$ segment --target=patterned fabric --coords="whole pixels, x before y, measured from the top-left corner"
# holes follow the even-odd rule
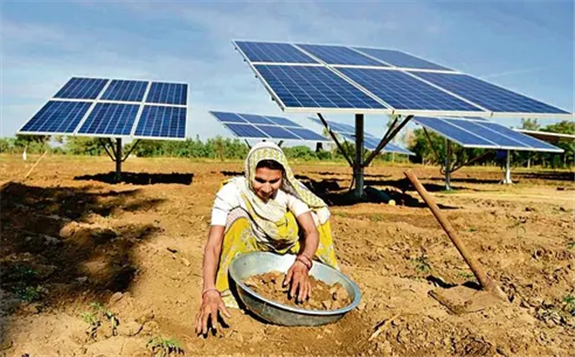
[[[229,289],[229,281],[228,270],[231,263],[237,255],[257,251],[272,251],[282,254],[290,253],[295,254],[299,253],[300,248],[299,241],[290,247],[283,251],[272,250],[267,246],[260,243],[254,236],[252,232],[250,218],[243,209],[237,208],[230,212],[226,226],[219,267],[216,278],[216,287],[222,294],[223,299],[227,307],[238,308],[237,303],[234,298]],[[333,240],[329,220],[318,226],[319,238],[319,246],[313,258],[335,268],[339,269],[335,254]],[[290,212],[285,213],[285,219],[289,228],[298,231],[298,225],[294,215]]]
[[[248,213],[254,223],[270,240],[270,248],[277,250],[284,250],[294,245],[298,239],[297,230],[288,224],[286,217],[286,207],[279,204],[274,200],[262,201],[253,190],[252,184],[255,178],[257,164],[263,160],[273,160],[281,164],[284,169],[284,175],[281,188],[284,192],[291,194],[307,204],[319,220],[319,224],[324,224],[330,216],[326,203],[314,194],[295,178],[284,153],[275,143],[264,142],[254,145],[248,154],[244,166],[245,177],[240,177],[230,180],[237,186],[246,205]],[[258,234],[258,230],[254,230],[254,234]]]

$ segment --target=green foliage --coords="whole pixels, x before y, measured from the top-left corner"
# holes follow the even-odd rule
[[[91,338],[95,338],[98,330],[102,324],[106,321],[112,325],[112,332],[114,336],[117,335],[117,328],[119,324],[119,321],[115,314],[109,311],[105,306],[98,302],[93,302],[89,305],[91,310],[80,315],[83,321],[89,324],[88,329],[87,327],[86,332]]]
[[[527,118],[522,118],[521,121],[521,129],[530,130],[536,131],[540,129],[540,125],[538,124],[537,119]]]
[[[45,289],[41,285],[35,286],[28,286],[18,285],[12,289],[14,293],[18,299],[24,302],[28,302],[28,303],[40,300],[42,296],[45,293]]]
[[[571,314],[571,315],[575,316],[575,297],[572,295],[565,295],[563,298],[564,310]]]
[[[431,270],[431,266],[427,256],[423,253],[421,255],[415,258],[411,258],[410,260],[411,264],[415,266],[415,269],[418,276],[429,273]]]
[[[22,153],[25,149],[28,154],[39,154],[44,152],[50,149],[49,143],[50,137],[48,136],[17,135],[16,138],[0,138],[0,152],[13,154]]]
[[[147,346],[152,352],[154,356],[161,357],[167,357],[173,354],[184,354],[184,350],[182,348],[180,342],[173,338],[165,338],[162,336],[157,336],[152,338],[148,341]]]
[[[64,149],[65,153],[75,155],[80,155],[97,156],[105,153],[104,150],[99,143],[99,138],[83,137],[68,137],[65,142]]]

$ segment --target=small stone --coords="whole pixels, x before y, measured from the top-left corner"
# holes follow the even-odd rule
[[[192,264],[185,258],[182,258],[182,263],[187,267],[188,267]]]
[[[238,341],[238,342],[242,343],[244,342],[244,338],[242,334],[238,333],[236,338]]]
[[[84,276],[76,278],[76,282],[77,281],[82,284],[86,283],[88,279],[88,277],[87,276]]]
[[[142,330],[143,326],[135,321],[128,321],[130,322],[120,324],[117,329],[119,334],[125,336],[134,336],[136,335]]]
[[[113,305],[121,300],[123,296],[123,293],[121,292],[116,292],[111,296],[109,300],[109,304],[110,306]]]
[[[151,321],[154,317],[155,316],[153,310],[149,309],[149,310],[143,312],[140,316],[135,319],[135,321],[141,324],[145,324],[146,322]]]
[[[78,230],[79,226],[79,224],[78,223],[73,221],[65,225],[61,228],[59,232],[59,236],[65,239],[70,237],[74,235],[74,233]]]

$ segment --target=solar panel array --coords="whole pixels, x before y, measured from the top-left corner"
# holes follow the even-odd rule
[[[185,139],[188,85],[184,83],[173,83],[136,80],[128,80],[93,78],[81,78],[73,77],[17,132],[21,134],[48,135],[58,134],[63,135],[80,135],[98,137],[127,137],[153,139]]]
[[[265,139],[311,141],[318,142],[326,142],[330,140],[285,118],[279,117],[237,113],[211,111],[210,113],[236,136],[245,139]]]
[[[350,141],[355,142],[355,129],[353,126],[345,124],[332,121],[326,121],[330,129],[335,133],[341,136],[346,140]],[[379,145],[380,139],[368,133],[364,133],[364,146],[366,149],[374,151],[377,147]],[[391,142],[390,142],[381,150],[385,152],[390,152],[409,155],[414,155],[416,154],[402,147]],[[319,120],[315,118],[308,118],[312,121],[323,126],[323,123]]]
[[[312,112],[325,111],[374,112],[392,114],[441,116],[490,116],[574,117],[571,113],[465,74],[397,50],[357,47],[309,44],[274,43],[243,41],[234,41],[235,46],[249,63],[266,88],[284,111],[301,111]]]
[[[480,148],[525,151],[556,152],[557,153],[563,152],[563,150],[545,142],[520,133],[501,125],[484,120],[480,120],[473,118],[443,118],[421,117],[413,117],[415,122],[436,133],[467,148]]]

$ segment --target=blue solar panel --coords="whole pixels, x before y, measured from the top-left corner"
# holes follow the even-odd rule
[[[273,125],[274,123],[265,117],[258,115],[249,114],[245,114],[239,113],[238,115],[245,119],[248,122],[252,124],[266,124]]]
[[[529,146],[500,134],[498,129],[497,131],[491,130],[481,125],[477,122],[474,122],[462,119],[444,119],[445,121],[457,126],[472,133],[496,144],[502,147],[519,148],[523,147],[524,148]]]
[[[439,118],[415,117],[413,120],[425,127],[432,130],[440,135],[467,147],[475,147],[498,148],[499,146],[492,142],[486,140],[447,122]]]
[[[519,141],[539,151],[545,151],[562,152],[562,149],[549,144],[543,141],[536,139],[532,137],[515,131],[509,128],[502,126],[498,124],[489,122],[488,122],[478,124],[480,125],[498,132],[499,133],[517,141]]]
[[[85,134],[93,134],[114,135],[129,136],[137,115],[139,107],[139,105],[133,104],[99,103],[93,108],[86,120],[80,128],[78,133]]]
[[[280,117],[266,116],[265,117],[274,123],[281,126],[292,127],[297,127],[301,128],[301,125],[298,124],[292,121],[285,118]]]
[[[187,92],[188,88],[187,84],[173,83],[152,82],[146,101],[148,103],[160,103],[164,104],[185,105],[187,104]]]
[[[301,139],[300,138],[292,133],[281,127],[276,126],[262,125],[253,125],[256,127],[260,130],[266,133],[270,138],[279,139],[294,139],[296,140]]]
[[[252,125],[248,124],[238,124],[224,123],[224,125],[230,129],[233,133],[239,137],[250,138],[265,138],[269,139],[270,137]]]
[[[161,137],[170,138],[185,138],[186,122],[186,108],[178,107],[161,106],[145,105],[135,131],[134,136],[139,137],[152,137],[157,138]]]
[[[78,78],[74,77],[69,80],[56,94],[53,98],[80,99],[96,99],[108,81],[107,79],[87,78]]]
[[[236,44],[251,62],[291,63],[319,63],[292,45],[285,43],[275,43],[255,42],[235,41]]]
[[[40,109],[23,127],[19,132],[36,133],[73,133],[77,126],[92,104],[91,102],[50,101]]]
[[[414,155],[416,154],[407,149],[395,144],[390,142],[384,147],[384,151],[389,152],[393,152],[403,154],[416,156]]]
[[[304,140],[321,141],[328,141],[326,138],[310,130],[303,128],[298,128],[290,127],[285,129],[295,134]]]
[[[327,64],[338,65],[354,65],[375,66],[388,67],[387,65],[361,54],[349,48],[342,46],[313,45],[307,44],[297,44],[297,46],[317,57]]]
[[[367,109],[383,109],[384,106],[365,94],[354,86],[325,67],[307,66],[255,65],[256,69],[287,108],[344,108]]]
[[[100,99],[106,100],[139,102],[143,99],[148,82],[144,81],[124,80],[113,80],[108,87]]]
[[[364,69],[352,68],[338,68],[338,70],[396,109],[423,110],[464,111],[480,111],[476,107],[440,90],[429,85],[403,72],[392,70]]]
[[[406,68],[423,69],[446,70],[450,70],[450,69],[416,57],[407,54],[399,51],[382,49],[355,47],[362,52],[385,62],[397,67]]]
[[[211,111],[210,113],[214,115],[218,120],[222,122],[237,123],[248,123],[245,119],[234,113],[222,112],[217,112]]]
[[[527,97],[502,88],[467,75],[424,72],[411,72],[418,76],[447,90],[480,105],[489,110],[497,112],[534,113],[545,113],[568,114],[568,112]]]

